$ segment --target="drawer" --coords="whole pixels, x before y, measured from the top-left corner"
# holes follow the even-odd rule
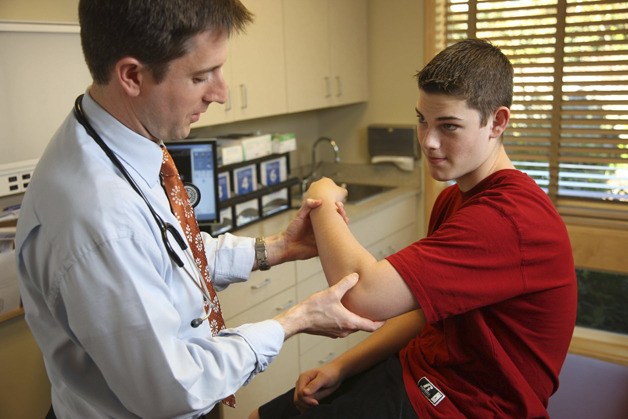
[[[303,372],[310,369],[320,367],[343,353],[347,348],[347,342],[343,339],[336,339],[326,338],[322,341],[302,354],[300,358],[300,371]]]
[[[311,276],[318,274],[322,272],[322,268],[319,257],[315,257],[307,260],[300,260],[296,261],[296,269],[297,281],[301,281]]]
[[[398,231],[411,224],[416,224],[417,214],[417,208],[415,196],[414,197],[401,201],[349,224],[350,229],[356,238],[363,246],[367,247],[387,236],[393,232]]]
[[[219,293],[220,300],[224,318],[229,319],[238,314],[243,312],[248,309],[259,304],[270,297],[275,295],[282,291],[295,285],[295,266],[294,262],[288,262],[280,265],[274,266],[268,271],[256,271],[251,274],[250,278],[247,282],[232,284],[225,290]]]
[[[328,287],[326,280],[322,272],[317,275],[312,276],[297,284],[297,300],[301,301],[311,295]],[[329,340],[329,338],[317,335],[301,334],[298,337],[300,354],[303,353],[323,340]]]
[[[380,260],[400,250],[419,239],[416,227],[416,224],[412,224],[403,229],[392,234],[384,238],[368,247],[368,251],[377,259]]]

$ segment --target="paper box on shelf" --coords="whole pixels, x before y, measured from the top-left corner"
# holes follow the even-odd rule
[[[243,159],[246,161],[272,154],[272,143],[270,134],[234,134],[219,138],[219,144],[223,145],[239,145],[242,147]]]
[[[279,154],[297,150],[296,134],[292,133],[278,133],[272,135],[272,149],[273,153]]]
[[[220,209],[220,223],[216,223],[212,224],[211,229],[211,233],[215,235],[221,234],[232,230],[234,226],[233,209],[232,207],[229,207]]]
[[[269,186],[281,183],[287,179],[287,160],[286,156],[282,156],[275,159],[264,161],[260,163],[260,170],[261,184],[265,186]]]
[[[234,187],[235,195],[245,195],[254,191],[257,190],[257,175],[255,163],[250,165],[246,166],[235,169],[233,169],[233,175]]]
[[[265,195],[261,197],[262,203],[262,216],[268,216],[275,213],[289,208],[289,199],[288,188],[284,188],[276,192]]]
[[[250,223],[259,219],[260,215],[259,203],[258,199],[252,199],[252,200],[237,204],[236,203],[235,209],[236,225],[239,227]]]
[[[229,140],[218,140],[218,165],[221,166],[237,163],[244,161],[244,154],[243,149],[241,144],[235,143]]]
[[[223,172],[218,174],[218,181],[219,201],[225,201],[231,197],[231,189],[229,173],[227,172]]]

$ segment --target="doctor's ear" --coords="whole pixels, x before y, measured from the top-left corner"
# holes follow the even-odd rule
[[[125,57],[116,62],[114,76],[115,80],[129,96],[136,96],[140,93],[142,84],[146,76],[149,71],[146,66],[136,59],[132,57]]]
[[[510,109],[504,106],[502,106],[495,111],[492,123],[492,136],[497,138],[501,136],[506,129],[509,121],[510,115]]]

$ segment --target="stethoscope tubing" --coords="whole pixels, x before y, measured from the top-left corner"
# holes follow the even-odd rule
[[[75,101],[74,108],[74,114],[77,120],[84,128],[88,134],[100,147],[114,165],[122,174],[135,192],[142,198],[158,226],[161,232],[164,245],[170,257],[190,278],[195,285],[200,291],[204,300],[210,305],[211,309],[215,309],[215,305],[210,297],[205,285],[202,275],[198,267],[191,272],[183,261],[175,252],[169,242],[167,234],[170,233],[179,245],[190,265],[196,266],[192,253],[184,238],[180,234],[173,225],[166,222],[159,216],[142,191],[113,151],[108,147],[104,141],[89,122],[82,108],[81,102],[84,95],[79,95]],[[192,327],[198,327],[198,320],[205,320],[208,316],[208,314],[192,321]]]

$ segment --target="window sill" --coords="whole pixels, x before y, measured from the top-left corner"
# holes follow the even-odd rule
[[[581,327],[577,326],[574,331],[569,351],[571,353],[587,356],[628,366],[628,335],[619,334]]]

